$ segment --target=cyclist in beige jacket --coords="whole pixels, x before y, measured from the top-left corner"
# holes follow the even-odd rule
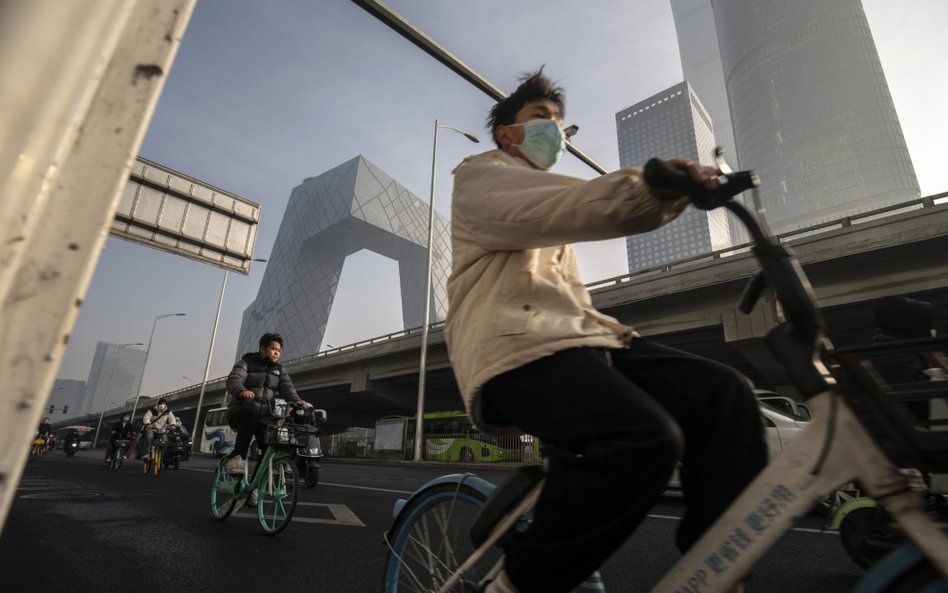
[[[664,488],[677,463],[682,461],[681,478],[688,509],[677,534],[679,549],[687,549],[766,463],[767,457],[758,407],[742,376],[727,366],[639,338],[632,328],[594,309],[579,273],[573,242],[613,238],[649,231],[673,220],[687,205],[687,198],[650,189],[637,169],[623,169],[588,181],[548,172],[565,150],[563,93],[541,71],[524,77],[515,93],[492,108],[488,123],[499,149],[467,158],[456,168],[452,208],[453,271],[448,282],[449,308],[445,329],[448,351],[468,411],[478,426],[495,432],[514,431],[537,435],[547,446],[549,475],[529,529],[505,541],[505,571],[485,589],[489,593],[569,593],[607,559],[633,531]],[[678,159],[671,161],[711,190],[716,186],[718,170]]]

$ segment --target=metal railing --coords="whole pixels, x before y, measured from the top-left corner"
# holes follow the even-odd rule
[[[460,434],[432,434],[424,436],[423,461],[432,461],[470,463],[534,463],[540,460],[539,441],[529,436],[516,436],[494,437],[478,432]],[[409,435],[400,451],[375,451],[373,436],[351,435],[325,435],[320,438],[324,456],[339,458],[371,458],[410,461],[414,459],[414,435]]]

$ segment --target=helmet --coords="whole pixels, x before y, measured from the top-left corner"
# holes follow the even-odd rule
[[[130,416],[126,414],[122,416],[122,421],[125,422],[129,422],[130,420]]]

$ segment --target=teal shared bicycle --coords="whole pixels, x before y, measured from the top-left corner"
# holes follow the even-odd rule
[[[286,403],[278,399],[272,412],[276,421],[267,428],[264,454],[258,463],[253,478],[248,478],[247,469],[242,475],[232,475],[224,470],[225,459],[221,459],[216,468],[211,493],[211,509],[214,517],[222,521],[230,516],[236,510],[249,503],[253,492],[257,492],[256,510],[259,524],[267,534],[276,535],[288,526],[296,509],[299,492],[299,475],[294,457],[298,447],[306,445],[313,429],[309,426],[286,423]]]

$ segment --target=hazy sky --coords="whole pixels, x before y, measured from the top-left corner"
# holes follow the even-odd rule
[[[140,152],[142,156],[262,204],[262,216],[254,257],[268,258],[292,187],[361,154],[426,201],[429,190],[434,119],[481,136],[482,143],[474,146],[461,135],[442,131],[439,142],[435,208],[445,216],[449,211],[452,167],[464,156],[494,147],[482,124],[493,101],[347,0],[199,0]],[[567,122],[581,127],[573,142],[609,171],[618,167],[614,113],[682,80],[676,38],[669,0],[476,0],[388,0],[388,4],[493,83],[508,92],[516,87],[518,74],[541,66],[567,90]],[[97,342],[147,343],[155,315],[183,312],[188,315],[159,321],[141,391],[152,396],[199,382],[203,376],[223,272],[217,268],[109,237],[57,377],[86,380]],[[948,89],[943,26],[948,20],[948,3],[943,0],[862,0],[924,196],[948,190],[948,170],[942,156],[948,125],[943,105]],[[396,262],[362,251],[346,261],[323,344],[339,346],[402,329]],[[242,312],[255,297],[265,264],[256,263],[249,276],[229,274],[210,378],[226,375],[234,361]],[[623,239],[578,246],[586,282],[627,273]],[[569,155],[556,167],[558,172],[588,178],[596,173]],[[114,394],[115,402],[135,394]]]

